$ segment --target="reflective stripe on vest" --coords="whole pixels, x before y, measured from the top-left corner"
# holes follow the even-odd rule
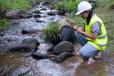
[[[106,34],[102,36],[97,36],[98,39],[101,39],[107,37],[107,34]]]
[[[105,47],[107,44],[107,33],[104,25],[102,21],[99,17],[96,16],[98,15],[93,15],[91,19],[89,24],[87,25],[85,22],[85,30],[84,28],[85,32],[89,35],[91,35],[91,31],[90,31],[93,24],[93,23],[97,21],[98,22],[102,25],[101,26],[100,28],[102,33],[101,34],[97,36],[96,40],[92,40],[91,38],[87,38],[88,41],[95,43],[95,45],[93,46],[97,47],[97,49],[101,50],[99,49],[103,50],[105,50],[100,47]]]
[[[101,47],[103,47],[107,45],[107,43],[103,44],[99,44],[95,43],[97,45]]]

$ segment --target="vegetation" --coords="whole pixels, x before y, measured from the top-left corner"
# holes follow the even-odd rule
[[[5,15],[5,13],[9,10],[21,9],[25,9],[30,7],[30,5],[35,3],[37,0],[0,0],[0,29],[2,29],[6,28],[8,24],[8,20],[4,19]]]
[[[76,11],[76,6],[80,0],[62,0],[58,2],[55,6],[56,9],[59,10],[64,10],[62,9],[66,10],[71,13],[75,13]]]
[[[59,24],[55,22],[51,22],[53,23],[49,23],[48,27],[44,28],[43,31],[44,36],[44,40],[53,44],[54,45],[58,43],[59,41]]]
[[[8,28],[8,24],[10,22],[6,19],[3,19],[1,20],[0,21],[0,31],[6,28],[7,26]]]
[[[25,8],[29,6],[27,0],[0,0],[1,6],[3,8],[12,9],[16,9],[19,8],[17,9]]]
[[[108,34],[108,39],[109,37],[108,41],[108,45],[107,49],[110,50],[108,49],[113,50],[114,50],[113,46],[114,48],[114,31],[113,33],[114,25],[114,9],[110,9],[111,6],[114,5],[114,0],[107,0],[106,4],[107,3],[105,6],[101,7],[99,7],[95,10],[102,19],[103,20],[107,30]],[[101,1],[105,3],[103,0],[101,0]]]

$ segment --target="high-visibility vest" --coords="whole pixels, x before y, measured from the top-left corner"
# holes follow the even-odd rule
[[[108,39],[106,30],[102,20],[96,15],[93,15],[88,25],[87,25],[85,21],[84,29],[87,34],[89,35],[93,34],[91,32],[91,30],[93,23],[98,22],[100,23],[99,28],[100,34],[98,34],[95,40],[91,39],[87,37],[88,42],[87,43],[87,44],[91,44],[96,47],[96,49],[101,51],[104,50],[105,50],[107,43],[107,39]]]

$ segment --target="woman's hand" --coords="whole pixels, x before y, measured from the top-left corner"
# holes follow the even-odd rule
[[[83,34],[83,28],[82,27],[78,27],[77,29],[76,27],[76,31],[82,34]]]
[[[92,39],[93,40],[97,39],[96,38],[96,36],[91,34],[87,34],[84,32],[82,27],[78,27],[76,30],[76,31],[85,36]]]

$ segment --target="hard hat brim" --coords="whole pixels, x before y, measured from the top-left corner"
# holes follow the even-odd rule
[[[80,11],[75,14],[76,15],[80,15],[82,12],[87,11],[92,9],[90,8],[88,9],[83,10],[85,11]]]
[[[78,15],[82,12],[78,12],[76,13],[74,14],[77,15]]]

